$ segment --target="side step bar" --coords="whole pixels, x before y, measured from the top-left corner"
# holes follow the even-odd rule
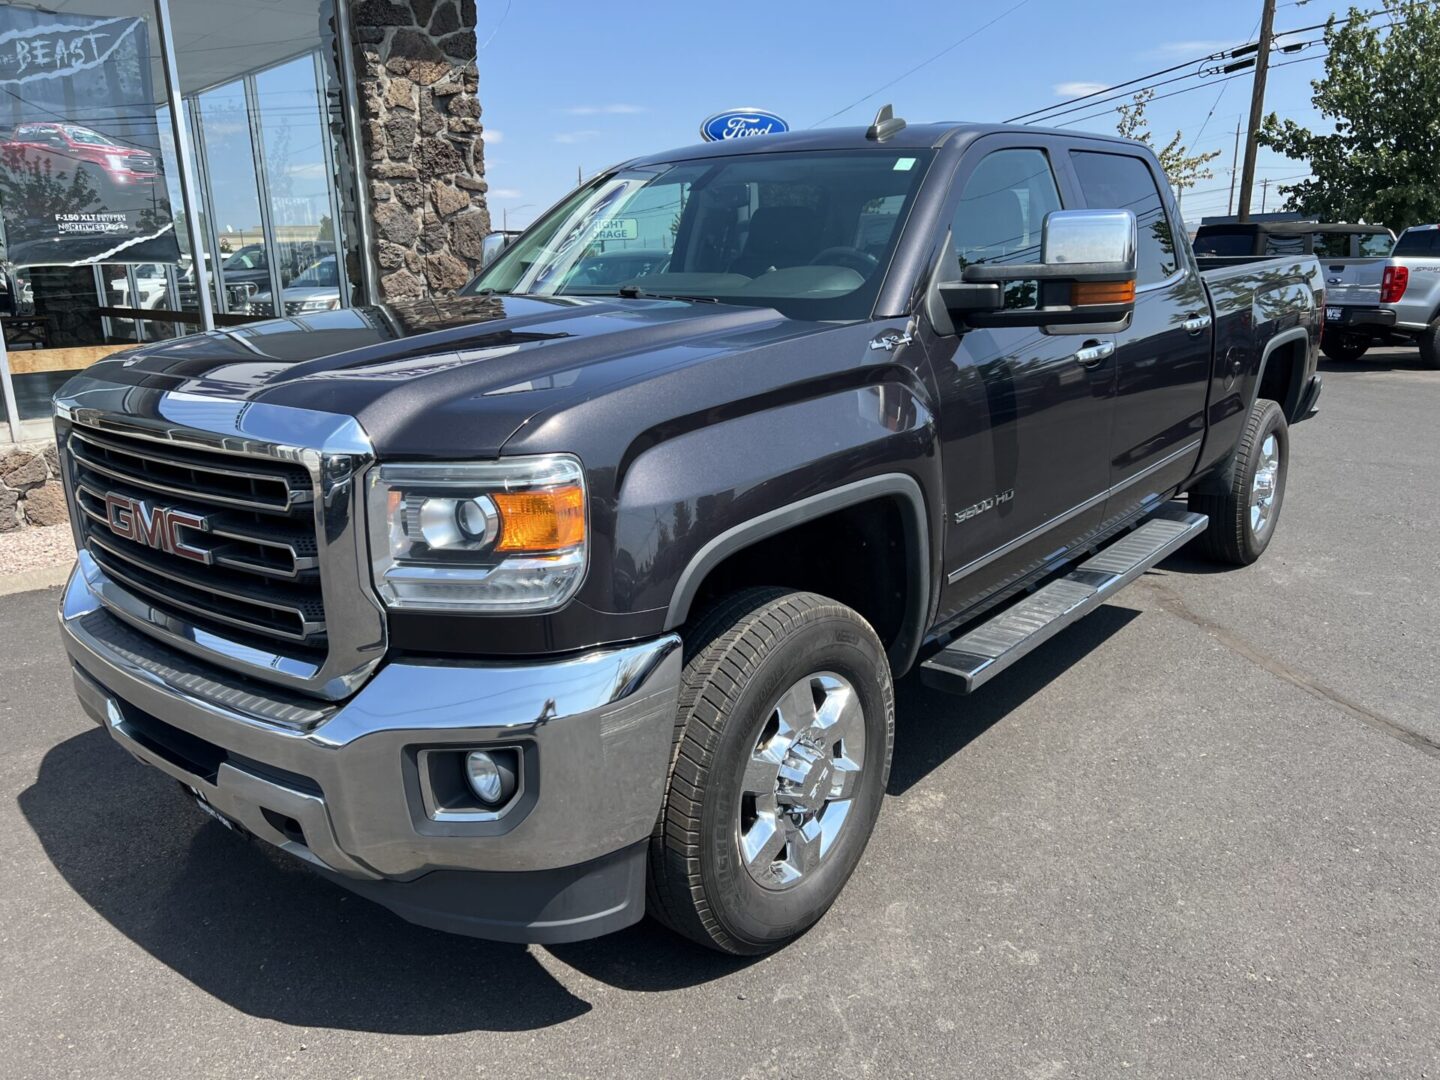
[[[1206,515],[1176,508],[1165,510],[1064,575],[960,637],[921,665],[921,682],[934,689],[959,694],[969,694],[1069,625],[1095,609],[1149,569],[1199,535],[1209,522]]]

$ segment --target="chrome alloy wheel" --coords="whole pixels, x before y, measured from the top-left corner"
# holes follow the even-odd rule
[[[1252,534],[1258,538],[1265,534],[1273,521],[1280,477],[1280,457],[1278,441],[1274,433],[1270,433],[1264,439],[1253,478],[1250,502],[1250,525]]]
[[[850,814],[864,764],[866,724],[859,696],[850,682],[831,671],[808,674],[785,691],[771,709],[750,756],[743,777],[737,833],[741,858],[752,879],[769,890],[790,888],[819,867],[832,850]]]

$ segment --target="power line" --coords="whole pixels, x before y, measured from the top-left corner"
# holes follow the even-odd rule
[[[1184,88],[1154,97],[1151,101],[1157,101],[1187,93],[1205,89],[1216,84],[1210,81]],[[1079,123],[1115,112],[1118,106],[1088,114],[1054,126],[1062,128],[1072,126]],[[1271,71],[1296,64],[1324,58],[1327,54],[1317,54],[1313,56],[1304,57],[1281,64],[1271,65]],[[1219,81],[1225,82],[1247,77],[1248,72],[1240,72],[1226,77]]]
[[[1019,2],[933,55],[908,69],[900,75],[846,106],[809,126],[816,127],[842,114],[872,98],[952,51],[960,45],[970,40],[1027,4],[1030,0],[1019,0]]]
[[[1205,73],[1196,71],[1193,75],[1156,82],[1147,81],[1213,60],[1236,56],[1258,47],[1258,41],[1248,41],[1227,49],[1189,60],[1044,107],[1035,109],[1008,119],[1006,123],[1024,122],[1029,123],[1045,122],[1077,110],[1066,108],[1079,103],[1100,104],[1093,99],[1106,95],[1105,100],[1110,100],[1114,97],[1127,97],[1143,90],[1170,84],[1188,77],[1205,77]],[[1337,26],[1390,14],[1388,9],[1377,9],[1342,18],[1335,18],[1333,23]],[[1330,20],[1279,32],[1274,35],[1275,39],[1290,38],[1296,35],[1328,28]],[[1305,47],[1322,42],[1322,37],[1300,42],[1286,42],[1284,48]],[[1127,94],[1113,94],[1126,87],[1133,87]],[[1391,22],[1391,27],[1404,25],[1408,20]],[[1136,83],[1147,84],[1136,87]]]

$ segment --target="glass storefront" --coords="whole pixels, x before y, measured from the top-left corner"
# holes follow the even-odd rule
[[[22,437],[42,437],[47,431],[50,396],[73,372],[125,347],[196,331],[202,327],[192,232],[197,233],[216,326],[231,326],[279,314],[293,315],[351,305],[363,299],[344,270],[357,240],[355,196],[340,165],[348,156],[332,0],[168,0],[180,101],[192,168],[195,229],[186,218],[154,0],[96,0],[52,19],[101,17],[104,31],[139,17],[148,40],[150,101],[134,107],[136,120],[159,119],[158,207],[168,195],[179,256],[176,262],[70,261],[69,266],[41,263],[30,247],[20,252],[11,226],[6,253],[16,272],[15,313],[2,316],[10,385]],[[101,137],[114,139],[112,159],[138,154],[115,129],[114,111],[86,105],[83,94],[49,107],[72,133],[87,131],[87,111],[107,114]],[[34,102],[14,105],[22,94],[0,102],[0,140],[35,139]],[[48,175],[65,184],[72,166],[79,184],[82,165],[51,153]],[[0,396],[0,442],[9,437],[9,412]],[[142,84],[123,71],[127,92]]]

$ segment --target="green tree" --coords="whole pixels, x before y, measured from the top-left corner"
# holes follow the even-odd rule
[[[1280,188],[1287,196],[1287,207],[1323,221],[1379,221],[1395,229],[1440,220],[1440,190],[1435,167],[1440,155],[1440,8],[1418,0],[1382,0],[1384,13],[1367,20],[1353,6],[1345,23],[1329,18],[1323,39],[1328,50],[1323,77],[1312,82],[1312,101],[1317,111],[1334,124],[1334,133],[1320,134],[1271,113],[1259,134],[1259,141],[1289,158],[1309,164],[1313,178]]]
[[[1153,149],[1172,186],[1178,192],[1193,187],[1196,183],[1213,178],[1213,173],[1206,164],[1221,154],[1219,150],[1198,154],[1189,154],[1180,131],[1163,147],[1157,148],[1152,141],[1145,112],[1146,107],[1155,94],[1154,90],[1148,89],[1135,94],[1132,104],[1118,106],[1117,131],[1122,137],[1138,141]]]

